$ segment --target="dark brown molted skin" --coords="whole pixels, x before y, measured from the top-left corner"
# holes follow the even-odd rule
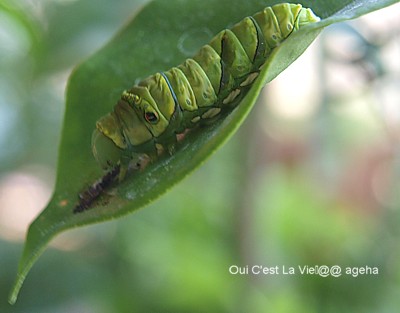
[[[90,208],[97,199],[102,195],[104,191],[111,187],[112,183],[115,182],[120,170],[120,166],[117,166],[105,174],[100,180],[96,182],[83,192],[79,194],[79,203],[75,207],[72,213],[79,213],[84,211]]]

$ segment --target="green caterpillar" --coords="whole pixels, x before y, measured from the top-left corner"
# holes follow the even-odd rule
[[[92,138],[92,151],[102,169],[109,170],[119,166],[118,176],[120,181],[125,177],[130,161],[144,155],[155,161],[164,149],[173,154],[177,141],[177,136],[205,121],[211,122],[224,110],[231,109],[236,106],[259,74],[260,70],[274,49],[291,34],[307,24],[320,20],[310,9],[304,8],[299,4],[284,3],[273,6],[244,19],[231,28],[220,32],[192,58],[188,59],[182,64],[169,70],[152,75],[123,93],[114,110],[97,121]],[[103,186],[98,184],[97,189]]]

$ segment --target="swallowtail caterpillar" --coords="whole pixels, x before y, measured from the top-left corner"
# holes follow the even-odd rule
[[[232,110],[239,102],[259,74],[262,67],[274,49],[294,32],[307,24],[319,21],[318,17],[309,9],[297,4],[284,3],[275,5],[242,20],[230,29],[226,29],[217,34],[208,44],[203,46],[193,58],[188,59],[182,64],[167,71],[157,73],[143,80],[128,90],[123,92],[113,111],[98,120],[92,138],[92,148],[94,156],[101,167],[109,172],[118,167],[113,177],[101,180],[85,193],[80,195],[82,201],[90,204],[110,181],[118,176],[120,182],[126,175],[129,164],[142,156],[147,156],[152,161],[156,160],[163,150],[167,150],[172,154],[177,143],[177,136],[194,127],[205,122],[211,122],[224,110]]]

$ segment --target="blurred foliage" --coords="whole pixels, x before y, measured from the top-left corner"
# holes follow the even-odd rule
[[[22,248],[22,241],[15,242],[3,237],[0,242],[0,312],[7,312],[237,312],[363,312],[367,311],[396,312],[400,304],[399,204],[398,187],[400,182],[398,109],[394,111],[390,103],[398,105],[400,97],[395,87],[400,80],[399,67],[389,49],[399,52],[398,23],[382,30],[358,20],[348,24],[330,28],[316,45],[318,66],[317,104],[312,112],[297,118],[284,116],[274,109],[268,97],[274,86],[267,86],[256,108],[236,136],[199,170],[150,207],[124,219],[67,233],[47,251],[28,279],[17,304],[10,308],[6,299],[15,274],[17,260]],[[125,23],[141,3],[132,1],[117,1],[111,7],[107,1],[0,1],[0,179],[3,183],[9,174],[18,171],[42,177],[41,171],[54,172],[63,106],[63,89],[72,67],[98,48]],[[307,275],[230,275],[227,269],[232,265],[292,266],[303,265],[378,266],[380,275],[348,276],[329,278]],[[335,50],[335,43],[350,37],[349,51]],[[0,218],[10,214],[2,201],[4,194],[0,188]],[[344,82],[335,81],[337,67],[348,80]],[[51,188],[53,179],[44,182]],[[385,12],[398,9],[398,4]]]

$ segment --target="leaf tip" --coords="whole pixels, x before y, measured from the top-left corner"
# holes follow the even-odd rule
[[[16,303],[19,293],[20,290],[25,279],[26,275],[22,275],[22,274],[20,271],[17,275],[16,281],[15,282],[10,292],[8,299],[8,301],[10,305],[14,305]]]

